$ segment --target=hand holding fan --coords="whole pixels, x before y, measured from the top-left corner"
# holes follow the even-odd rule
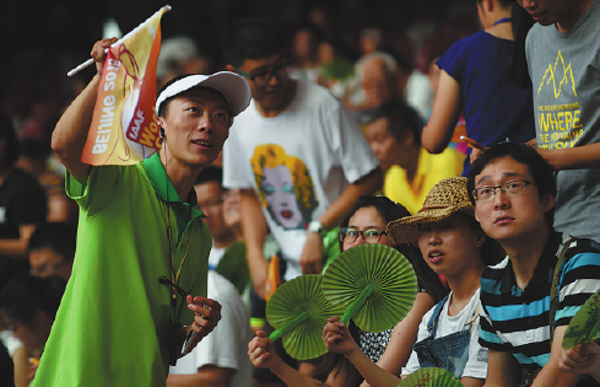
[[[323,294],[331,303],[346,310],[340,321],[347,323],[351,318],[359,328],[368,332],[378,332],[391,328],[404,318],[412,306],[416,297],[417,285],[417,279],[411,263],[398,251],[390,247],[379,244],[363,244],[344,251],[341,255],[332,262],[323,276]]]
[[[580,344],[589,343],[594,341],[600,339],[600,290],[599,290],[589,298],[581,307],[572,319],[567,328],[563,337],[563,349],[568,350]]]
[[[292,357],[299,360],[305,360],[317,357],[328,352],[321,339],[323,328],[329,317],[341,314],[342,310],[338,307],[333,306],[324,296],[322,292],[322,275],[311,274],[298,277],[281,285],[271,297],[266,306],[266,317],[270,324],[276,329],[269,337],[273,342],[283,337],[283,345],[287,353]]]

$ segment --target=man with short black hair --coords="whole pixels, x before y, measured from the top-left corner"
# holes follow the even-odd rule
[[[416,214],[421,207],[428,193],[435,184],[444,179],[461,175],[463,167],[464,154],[450,147],[446,148],[441,154],[430,154],[421,145],[420,141],[423,124],[416,110],[403,102],[389,101],[371,111],[370,122],[365,125],[365,134],[372,150],[379,160],[385,175],[383,194],[404,206],[412,214]]]
[[[349,112],[327,89],[315,84],[291,79],[288,75],[290,60],[286,49],[288,44],[282,31],[274,24],[262,19],[243,19],[236,24],[225,41],[226,68],[246,77],[250,84],[253,100],[249,108],[237,118],[223,152],[224,187],[244,189],[241,203],[242,225],[250,269],[256,291],[264,299],[266,292],[268,264],[262,251],[267,229],[264,218],[277,243],[286,266],[284,281],[305,273],[320,273],[323,259],[323,234],[340,223],[349,208],[359,196],[374,193],[382,184],[382,172],[363,135]]]
[[[79,204],[78,242],[73,270],[34,381],[33,386],[165,386],[169,363],[174,364],[178,357],[190,352],[197,343],[215,327],[221,315],[219,302],[206,298],[208,262],[211,238],[196,201],[193,186],[201,170],[212,163],[220,152],[234,117],[246,108],[250,99],[249,84],[241,77],[228,71],[209,75],[189,75],[174,79],[159,92],[156,103],[162,145],[159,151],[138,164],[123,166],[89,166],[80,160],[88,133],[107,49],[117,39],[105,39],[96,43],[91,52],[98,73],[67,109],[53,132],[52,147],[67,170],[66,184],[67,194]]]
[[[559,367],[559,359],[563,353],[562,340],[568,324],[585,301],[600,288],[600,246],[591,240],[574,238],[557,232],[551,225],[555,203],[556,187],[552,168],[534,149],[522,144],[504,143],[488,149],[474,163],[469,174],[469,187],[475,207],[475,216],[486,234],[500,243],[508,255],[503,261],[484,270],[481,282],[481,318],[480,344],[489,349],[488,372],[485,386],[518,386],[522,382],[521,368],[529,373],[527,380],[535,386],[578,386],[597,385],[593,378],[578,371],[570,372]],[[592,376],[600,381],[600,369],[595,369]]]

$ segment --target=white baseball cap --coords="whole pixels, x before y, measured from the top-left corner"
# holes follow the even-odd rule
[[[210,75],[196,74],[186,76],[174,82],[168,86],[161,92],[157,98],[155,107],[157,116],[160,109],[161,104],[170,98],[178,95],[190,89],[198,86],[207,87],[215,89],[221,93],[227,101],[233,117],[245,110],[249,104],[251,99],[251,90],[249,85],[245,78],[233,72],[227,71],[221,71]]]

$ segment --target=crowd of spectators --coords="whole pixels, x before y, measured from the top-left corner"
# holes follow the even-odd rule
[[[437,335],[427,331],[442,312],[440,337],[468,325],[460,340],[479,340],[456,373],[466,386],[481,386],[486,379],[481,367],[494,364],[488,384],[559,380],[562,385],[593,385],[600,376],[584,366],[597,362],[599,350],[587,347],[574,355],[554,347],[555,330],[561,339],[567,322],[585,299],[574,300],[577,286],[588,296],[597,290],[600,223],[591,215],[599,202],[597,172],[598,115],[589,111],[600,101],[588,87],[600,79],[582,63],[562,87],[586,97],[577,105],[558,91],[557,56],[598,66],[598,57],[574,50],[557,35],[579,27],[589,33],[587,43],[597,51],[598,32],[587,19],[600,20],[599,0],[577,0],[578,18],[537,19],[528,0],[384,1],[339,1],[329,6],[298,0],[287,3],[231,1],[197,5],[177,2],[163,20],[163,41],[157,69],[158,89],[177,75],[228,70],[247,77],[254,101],[234,122],[220,157],[200,175],[193,188],[212,237],[207,296],[223,305],[222,319],[213,332],[171,370],[166,386],[306,386],[323,382],[333,386],[391,385],[425,364],[452,369],[454,363],[422,361],[416,343]],[[93,76],[91,69],[67,79],[65,72],[85,59],[91,43],[101,37],[109,21],[126,32],[163,5],[152,1],[138,7],[109,1],[93,22],[86,8],[59,3],[43,5],[49,19],[36,14],[37,26],[49,31],[36,43],[15,21],[26,15],[20,4],[2,28],[21,37],[7,45],[14,53],[0,77],[0,384],[27,386],[34,376],[74,262],[78,223],[77,204],[65,194],[65,169],[51,152],[51,134],[60,116]],[[296,362],[266,336],[273,329],[265,318],[265,304],[281,283],[304,274],[321,273],[340,252],[351,247],[348,227],[359,231],[353,241],[391,245],[409,257],[418,274],[420,295],[411,314],[395,328],[374,336],[331,318],[322,337],[330,353],[311,362]],[[550,347],[533,356],[519,348],[522,332],[505,335],[504,317],[494,307],[506,301],[497,282],[518,294],[511,302],[533,315],[523,298],[532,280],[544,288],[533,295],[555,309],[557,326],[542,324],[537,313],[535,341]],[[448,228],[461,235],[455,244],[471,248],[457,261],[465,270],[435,265],[428,247],[439,234],[439,246],[450,240]],[[491,220],[493,211],[512,207],[509,199],[532,218],[516,239],[507,236],[496,226],[515,214]],[[443,203],[451,212],[434,220],[421,218],[431,194],[442,195],[440,186],[464,194],[462,203]],[[555,268],[544,259],[563,271],[560,306],[550,305],[549,286],[542,274]],[[385,231],[387,223],[416,224],[419,231],[410,240],[397,237],[398,229]],[[473,152],[459,137],[468,135],[484,145]],[[194,13],[212,15],[205,26],[188,17]],[[563,266],[557,252],[564,245],[573,249]],[[377,241],[367,241],[366,230],[377,230]],[[555,76],[552,100],[547,66]],[[494,243],[494,252],[480,248],[486,239]],[[527,142],[539,152],[510,146]],[[539,192],[539,202],[528,196],[534,185]],[[531,207],[518,201],[524,191]],[[553,110],[566,110],[563,116],[549,116]],[[567,144],[580,138],[579,149]],[[569,43],[584,38],[572,33]],[[451,325],[456,314],[460,314],[460,324]],[[592,374],[579,380],[570,374]],[[48,41],[63,33],[62,42]],[[532,325],[519,321],[521,331]],[[527,250],[525,238],[535,238]],[[479,277],[488,281],[479,289]]]

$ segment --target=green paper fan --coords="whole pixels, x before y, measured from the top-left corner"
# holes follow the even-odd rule
[[[425,367],[414,372],[404,379],[397,387],[462,387],[463,385],[457,377],[447,370],[439,367]]]
[[[327,350],[321,339],[324,327],[329,317],[340,314],[344,311],[332,304],[323,296],[321,283],[324,276],[317,274],[311,274],[297,277],[281,285],[271,297],[266,306],[266,316],[268,321],[277,330],[269,336],[273,342],[282,336],[284,349],[292,357],[299,360],[305,360],[314,358],[324,354]]]
[[[580,344],[587,343],[600,339],[600,290],[599,290],[594,294],[584,303],[568,325],[563,338],[563,348],[566,350],[570,349]]]
[[[412,306],[416,297],[417,285],[417,279],[412,265],[405,256],[393,248],[379,244],[363,244],[344,251],[338,258],[331,263],[323,277],[323,293],[330,302],[343,308],[346,312],[340,321],[347,322],[350,318],[362,330],[370,332],[379,332],[391,328],[404,318]]]

